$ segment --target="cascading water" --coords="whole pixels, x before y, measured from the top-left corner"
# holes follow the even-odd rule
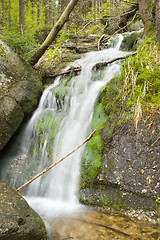
[[[17,153],[13,157],[11,153],[4,157],[6,162],[12,160],[7,166],[3,166],[0,172],[1,180],[16,188],[20,186],[29,179],[69,152],[83,141],[90,132],[93,112],[96,99],[101,88],[111,79],[120,73],[120,64],[117,62],[111,64],[104,70],[96,72],[92,71],[92,67],[98,62],[106,61],[128,54],[119,50],[123,37],[122,35],[118,35],[108,43],[109,49],[98,52],[91,52],[87,54],[81,59],[72,64],[75,66],[83,66],[80,75],[63,79],[58,79],[44,91],[37,109],[25,129],[17,139],[21,144],[16,145]],[[66,159],[54,168],[30,184],[27,190],[27,194],[26,199],[29,203],[41,216],[45,221],[48,232],[48,236],[50,240],[57,239],[97,240],[102,239],[123,239],[129,238],[139,239],[139,236],[145,239],[149,239],[154,236],[158,237],[160,234],[159,226],[150,226],[146,222],[141,224],[134,221],[130,221],[121,215],[108,214],[89,210],[80,206],[77,199],[80,164],[82,153],[84,146],[76,151]],[[141,215],[145,214],[140,209]],[[8,152],[12,151],[15,145]],[[138,213],[133,210],[132,212]]]
[[[44,169],[44,167],[48,165],[50,155],[53,163],[55,162],[73,149],[86,138],[90,124],[91,124],[95,101],[100,90],[106,83],[108,81],[120,73],[120,65],[115,63],[106,68],[101,75],[101,79],[98,79],[98,73],[93,72],[92,68],[96,63],[110,60],[119,56],[123,56],[127,54],[119,50],[123,37],[122,35],[117,35],[117,40],[115,46],[100,52],[91,52],[87,54],[82,58],[73,63],[74,66],[82,66],[82,70],[80,74],[69,79],[65,79],[60,85],[59,79],[45,90],[43,94],[38,108],[30,121],[26,132],[27,134],[32,132],[34,139],[34,152],[33,157],[35,160],[38,151],[40,154],[40,159],[38,172]],[[74,206],[78,203],[77,196],[79,176],[81,155],[84,148],[82,147],[69,157],[45,175],[31,184],[27,195],[33,197],[27,198],[31,205],[38,211],[37,206],[37,201],[42,202],[46,200],[55,205],[57,210],[58,205],[62,211],[62,206],[67,206],[64,204],[69,204],[70,206]],[[41,133],[42,123],[42,122],[48,121],[48,126],[43,129],[46,132]],[[55,134],[53,145],[50,147],[50,139],[52,134]],[[48,152],[48,148],[54,150],[50,153]],[[38,196],[44,196],[43,200]],[[59,125],[56,130],[55,125]],[[42,136],[38,137],[40,133]]]
[[[120,73],[120,63],[113,63],[101,72],[101,76],[99,78],[99,73],[93,72],[92,68],[96,63],[110,60],[122,56],[126,55],[126,53],[119,50],[123,37],[122,35],[117,35],[116,43],[113,45],[115,46],[99,52],[92,52],[88,53],[82,58],[76,61],[71,65],[76,66],[82,66],[82,70],[80,74],[71,78],[69,77],[62,80],[57,79],[54,83],[45,90],[42,96],[38,107],[27,126],[23,137],[22,146],[23,155],[27,156],[31,155],[30,169],[36,169],[37,173],[41,171],[54,162],[58,160],[69,152],[82,142],[88,135],[94,109],[94,105],[97,97],[100,90],[107,82]],[[26,198],[30,205],[42,216],[48,215],[47,213],[55,216],[55,211],[52,209],[58,209],[58,215],[60,210],[61,211],[72,209],[73,206],[78,206],[77,196],[79,179],[80,163],[83,146],[50,171],[30,184]]]

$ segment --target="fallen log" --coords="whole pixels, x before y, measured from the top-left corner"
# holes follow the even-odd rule
[[[76,72],[80,72],[82,70],[82,66],[77,66],[79,67],[72,67],[66,70],[63,70],[59,72],[50,74],[45,74],[44,73],[43,78],[47,79],[48,78],[54,78],[59,76],[68,75],[72,72],[72,71],[76,73]],[[126,56],[120,57],[110,60],[106,62],[102,62],[95,64],[92,68],[92,70],[97,71],[107,66],[107,65],[119,60],[122,60],[128,58],[130,56],[137,54],[137,52],[133,52],[135,53],[127,54]]]
[[[62,71],[50,74],[45,74],[44,73],[43,78],[53,78],[64,75],[69,75],[72,71],[75,72],[80,72],[82,69],[82,67],[80,66],[76,67],[72,67],[66,70],[62,70]]]
[[[118,57],[114,59],[110,60],[106,62],[102,62],[95,64],[92,68],[92,70],[97,71],[107,66],[107,65],[119,60],[122,60],[128,58],[129,56],[133,56],[133,55],[137,54],[137,52],[133,52],[135,53],[128,54],[122,57]]]

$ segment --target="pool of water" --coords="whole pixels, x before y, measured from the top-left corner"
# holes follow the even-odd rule
[[[49,228],[49,240],[67,240],[71,239],[78,240],[110,240],[119,239],[117,240],[126,239],[141,239],[145,240],[152,239],[160,240],[160,226],[148,222],[144,222],[133,219],[128,218],[128,217],[117,214],[113,214],[100,212],[90,209],[84,210],[78,213],[76,213],[71,216],[56,217],[56,218],[50,220],[47,224]]]

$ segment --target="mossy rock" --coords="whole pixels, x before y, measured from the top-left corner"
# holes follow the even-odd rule
[[[10,139],[12,135],[13,135],[20,125],[24,117],[24,114],[21,108],[17,103],[14,98],[13,98],[9,96],[4,96],[3,99],[0,99],[0,148],[1,150]]]
[[[136,50],[137,46],[138,46],[139,42],[142,38],[143,34],[143,32],[134,32],[134,33],[126,35],[123,40],[121,46],[121,48],[120,49],[125,51],[129,51]]]
[[[40,74],[34,70],[31,66],[27,64],[2,41],[0,39],[0,44],[1,48],[0,48],[3,54],[0,54],[0,104],[1,114],[0,112],[2,122],[0,126],[0,149],[1,151],[8,142],[17,129],[18,129],[24,118],[26,116],[32,112],[37,104],[41,94],[42,90],[42,80]]]
[[[24,240],[22,239],[29,240],[45,240],[47,239],[47,235],[45,225],[40,217],[28,204],[20,194],[4,183],[0,183],[0,220],[1,218],[0,225],[0,239],[7,240]]]

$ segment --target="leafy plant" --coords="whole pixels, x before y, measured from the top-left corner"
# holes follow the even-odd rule
[[[1,35],[2,40],[4,40],[13,51],[14,51],[27,61],[29,60],[34,50],[35,49],[36,49],[38,45],[36,41],[35,39],[34,41],[34,37],[33,33],[31,33],[25,32],[23,35],[18,29],[14,28],[13,28],[9,30],[11,31],[5,30],[4,29],[3,35]]]
[[[160,197],[156,196],[155,195],[156,202],[160,204]]]

